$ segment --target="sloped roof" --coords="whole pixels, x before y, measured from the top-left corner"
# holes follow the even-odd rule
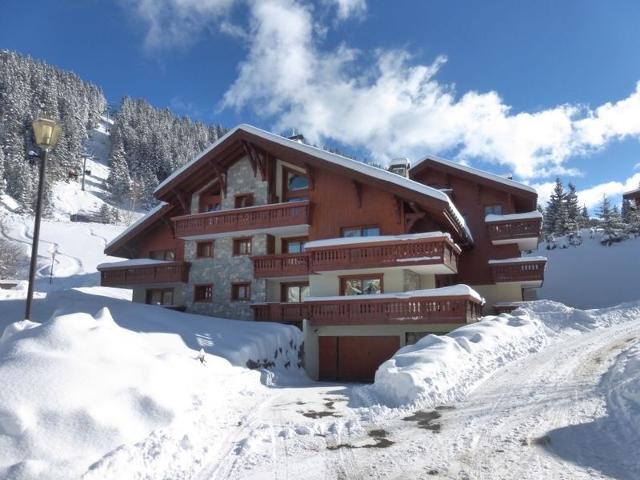
[[[472,235],[464,219],[448,196],[444,193],[436,189],[388,171],[336,154],[277,135],[247,124],[241,124],[231,130],[217,141],[167,178],[156,188],[155,193],[158,198],[164,200],[168,199],[172,191],[178,187],[183,179],[191,175],[195,175],[199,169],[211,162],[216,153],[224,151],[224,147],[239,140],[255,141],[259,140],[291,150],[340,169],[365,182],[372,181],[383,184],[387,188],[393,187],[400,192],[409,193],[415,198],[422,197],[438,204],[440,208],[461,233],[470,244],[473,240]]]
[[[116,254],[117,250],[124,246],[127,242],[139,233],[159,220],[164,215],[170,212],[174,207],[166,202],[162,202],[144,215],[108,243],[107,244],[104,251],[107,255],[120,256]]]
[[[433,155],[427,155],[414,164],[411,168],[412,173],[417,172],[426,167],[430,162],[436,164],[455,169],[461,172],[467,173],[484,179],[491,182],[500,184],[526,192],[530,194],[532,193],[537,196],[537,192],[534,188],[519,182],[488,172],[472,167],[460,164],[456,162]]]

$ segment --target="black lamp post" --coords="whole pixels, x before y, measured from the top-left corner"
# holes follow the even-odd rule
[[[33,293],[35,272],[37,260],[43,193],[45,184],[45,177],[46,165],[49,151],[55,147],[59,138],[61,132],[61,128],[59,124],[53,120],[42,118],[38,118],[32,124],[36,142],[42,152],[39,174],[39,182],[32,243],[32,249],[30,263],[28,289],[26,302],[25,319],[30,319]]]

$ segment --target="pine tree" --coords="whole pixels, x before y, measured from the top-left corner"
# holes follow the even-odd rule
[[[568,186],[569,191],[565,194],[565,203],[568,221],[567,222],[567,231],[570,233],[574,233],[578,231],[580,227],[580,210],[576,188],[572,183],[569,183]]]
[[[6,189],[6,182],[4,174],[5,168],[5,157],[3,149],[1,145],[0,146],[0,194],[4,194]]]
[[[584,228],[589,227],[591,222],[590,218],[586,204],[584,205],[583,205],[579,219],[579,224],[580,228]]]
[[[544,220],[544,229],[546,235],[564,235],[569,232],[568,227],[569,219],[565,200],[566,194],[562,183],[558,177],[552,195],[551,195],[545,211]]]
[[[620,232],[625,228],[620,214],[616,206],[612,207],[608,198],[605,194],[598,213],[600,220],[600,224],[607,238],[606,239],[610,241],[612,238],[616,238]]]
[[[123,144],[118,142],[111,156],[111,167],[109,175],[107,179],[107,184],[110,190],[112,197],[117,201],[122,202],[130,196],[132,182],[129,173],[129,169],[125,157],[125,152]]]
[[[106,223],[108,224],[113,223],[113,219],[111,211],[111,209],[108,204],[104,203],[103,203],[98,213],[98,217],[102,223]]]

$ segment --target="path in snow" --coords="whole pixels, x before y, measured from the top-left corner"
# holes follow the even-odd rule
[[[383,412],[368,418],[361,417],[363,411],[349,408],[350,387],[342,385],[314,384],[309,386],[276,389],[272,398],[252,413],[235,433],[224,440],[223,454],[210,459],[200,478],[292,478],[318,479],[331,478],[354,478],[539,479],[634,478],[640,467],[636,449],[607,416],[605,393],[615,386],[607,373],[619,354],[640,340],[640,324],[638,320],[569,337],[500,370],[456,406],[425,412],[409,412],[393,419]]]

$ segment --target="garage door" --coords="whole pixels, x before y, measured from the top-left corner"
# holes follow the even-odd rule
[[[319,379],[327,381],[363,382],[372,382],[379,365],[391,357],[400,347],[400,341],[398,336],[320,336],[319,341]]]

